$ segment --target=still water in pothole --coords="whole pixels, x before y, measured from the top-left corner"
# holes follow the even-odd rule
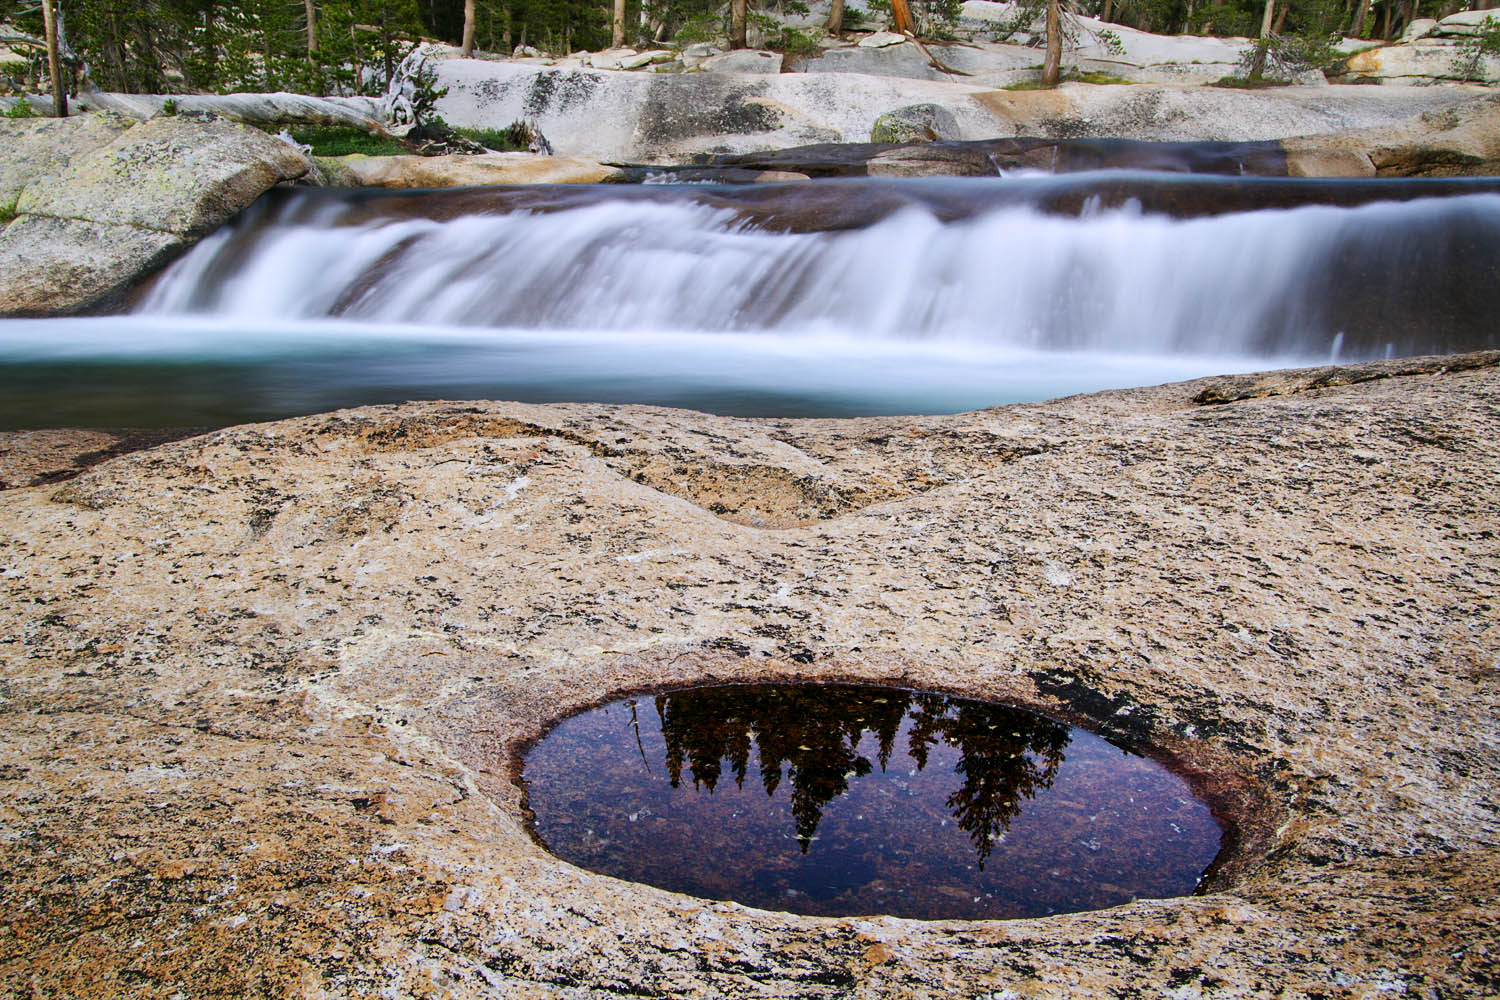
[[[1141,898],[1190,894],[1220,848],[1222,828],[1184,781],[1148,758],[1134,755],[1088,732],[1021,709],[932,693],[856,685],[756,685],[701,688],[611,703],[563,721],[526,755],[524,772],[535,835],[556,856],[593,871],[702,897],[814,915],[888,914],[923,919],[1028,917],[1106,907]]]

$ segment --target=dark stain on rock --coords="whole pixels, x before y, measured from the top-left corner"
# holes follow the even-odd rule
[[[555,71],[539,73],[533,80],[523,103],[526,116],[538,117],[548,114],[566,114],[587,104],[594,96],[602,81],[599,74],[580,71]]]
[[[782,126],[781,115],[773,108],[752,99],[760,96],[759,88],[741,83],[707,79],[690,81],[687,85],[653,88],[652,94],[642,111],[637,128],[637,139],[646,145],[657,146],[708,135],[753,134],[776,130]]]

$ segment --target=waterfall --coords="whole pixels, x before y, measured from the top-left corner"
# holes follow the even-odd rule
[[[306,189],[276,191],[185,255],[139,293],[125,315],[0,321],[0,426],[208,426],[419,398],[651,403],[742,415],[843,415],[944,412],[1233,372],[1500,347],[1500,186],[1492,181],[1274,181],[1113,173],[1033,178],[823,181],[733,188],[713,185],[548,186],[395,193]]]
[[[843,185],[845,195],[879,204],[867,225],[818,228],[818,211],[777,215],[762,188],[744,201],[722,191],[679,190],[669,197],[601,187],[541,206],[496,204],[421,214],[422,196],[331,198],[322,193],[285,196],[200,244],[162,278],[136,308],[142,314],[222,317],[261,324],[330,318],[375,323],[538,331],[590,330],[637,336],[666,332],[774,334],[792,338],[832,334],[876,341],[946,343],[1040,350],[1348,359],[1493,347],[1500,290],[1500,194],[1480,194],[1334,207],[1317,204],[1178,219],[1128,202],[1064,215],[1021,197],[1003,182],[969,182],[960,208],[909,195],[921,186],[886,181]]]

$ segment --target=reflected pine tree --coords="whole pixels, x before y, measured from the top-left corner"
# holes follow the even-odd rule
[[[961,752],[955,770],[964,781],[946,801],[960,827],[971,837],[981,868],[1026,801],[1051,785],[1062,762],[1069,739],[1067,727],[1025,710],[936,695],[917,695],[907,751],[921,768],[925,768],[931,746],[940,739]]]
[[[784,778],[790,782],[790,806],[802,852],[807,852],[827,804],[847,791],[851,781],[872,773],[875,764],[858,751],[865,731],[875,735],[881,770],[888,764],[904,719],[911,711],[908,754],[925,770],[932,747],[940,740],[958,749],[960,755],[955,770],[963,782],[946,804],[975,846],[981,867],[1026,800],[1052,784],[1069,739],[1067,727],[1023,710],[952,697],[861,686],[756,686],[696,690],[658,696],[655,701],[665,742],[667,771],[672,787],[679,787],[685,764],[693,784],[712,792],[722,776],[725,761],[741,788],[749,769],[752,744],[759,761],[761,782],[768,796],[774,796]]]

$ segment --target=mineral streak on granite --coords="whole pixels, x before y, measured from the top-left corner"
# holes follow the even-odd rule
[[[1500,624],[1500,368],[1432,370],[1200,406],[1206,381],[940,417],[812,421],[720,418],[641,407],[434,403],[372,408],[221,431],[113,458],[67,481],[0,491],[0,991],[9,996],[1002,997],[1091,996],[1476,997],[1496,994],[1500,885]],[[794,917],[694,899],[583,872],[546,855],[523,832],[513,755],[555,718],[618,694],[662,685],[787,678],[865,680],[1011,700],[1158,749],[1237,822],[1237,843],[1201,895],[1047,919],[980,923]]]

